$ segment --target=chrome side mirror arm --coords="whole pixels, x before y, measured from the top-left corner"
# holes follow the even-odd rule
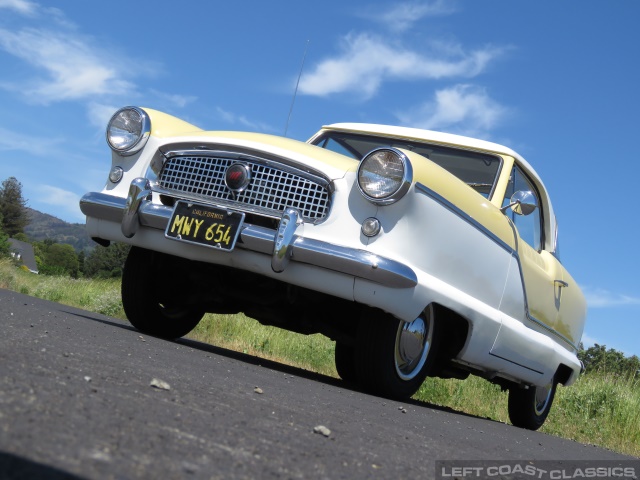
[[[534,212],[537,207],[533,193],[529,191],[517,191],[511,196],[509,204],[501,208],[501,212],[505,213],[507,209],[511,208],[515,214],[526,216]]]

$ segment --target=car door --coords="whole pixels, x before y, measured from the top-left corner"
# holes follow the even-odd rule
[[[503,205],[508,206],[513,193],[520,191],[531,192],[535,199],[536,209],[530,215],[519,215],[509,208],[505,213],[515,227],[517,242],[516,250],[518,255],[526,297],[527,311],[524,320],[526,326],[556,337],[560,318],[562,291],[564,287],[562,266],[554,255],[545,249],[544,227],[550,213],[545,211],[537,188],[517,164],[512,170]],[[527,346],[527,341],[517,332],[502,328],[491,351],[494,355],[540,373],[544,372],[545,357],[536,358]]]
[[[564,267],[561,266],[562,280],[560,285],[561,289],[559,293],[560,299],[560,308],[554,329],[563,337],[570,342],[574,347],[578,345],[582,337],[587,311],[586,300],[576,281],[571,276]]]
[[[509,200],[516,191],[529,191],[534,195],[537,208],[529,215],[519,215],[511,209],[507,209],[506,213],[518,231],[518,239],[517,250],[520,260],[525,289],[528,308],[528,314],[531,319],[552,328],[555,327],[560,309],[560,290],[562,286],[562,267],[554,256],[549,252],[543,249],[544,241],[544,222],[548,213],[543,210],[537,188],[517,165],[512,170],[511,180],[505,196],[505,204],[508,205]]]

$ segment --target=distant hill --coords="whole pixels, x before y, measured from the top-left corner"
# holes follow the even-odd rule
[[[59,243],[64,243],[72,245],[77,252],[92,250],[96,245],[86,233],[85,224],[73,223],[66,222],[51,215],[40,212],[31,208],[27,208],[30,218],[30,222],[25,228],[25,233],[31,240],[38,241],[42,241],[48,238],[55,240]]]

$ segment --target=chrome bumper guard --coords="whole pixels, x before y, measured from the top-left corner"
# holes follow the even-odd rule
[[[295,209],[286,209],[278,231],[245,223],[242,228],[236,248],[244,249],[271,255],[273,270],[278,273],[284,271],[289,260],[316,266],[371,281],[392,288],[411,288],[417,285],[417,276],[411,268],[399,262],[362,250],[344,247],[295,235],[295,229],[301,221]],[[81,211],[88,217],[120,223],[123,235],[127,238],[132,238],[140,226],[164,231],[173,213],[173,207],[151,203],[151,190],[145,179],[137,179],[132,182],[127,199],[97,192],[86,193],[80,201]]]

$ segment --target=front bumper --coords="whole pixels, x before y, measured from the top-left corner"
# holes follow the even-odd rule
[[[275,272],[283,271],[289,261],[316,266],[343,274],[364,279],[391,288],[412,288],[418,284],[416,273],[409,267],[401,263],[364,250],[345,247],[318,240],[302,237],[295,234],[296,222],[290,217],[295,217],[295,210],[286,210],[283,216],[288,218],[278,231],[250,224],[244,224],[235,247],[269,255],[272,259],[272,267]],[[133,181],[127,198],[96,192],[87,193],[80,201],[80,209],[88,217],[121,224],[122,233],[125,239],[133,237],[140,227],[165,231],[173,212],[173,207],[153,203],[146,179],[138,178]]]

